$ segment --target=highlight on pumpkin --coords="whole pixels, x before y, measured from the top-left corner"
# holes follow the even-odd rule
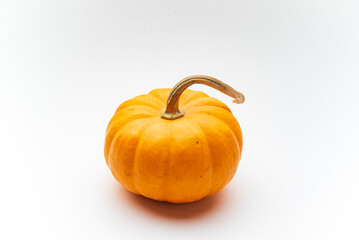
[[[227,106],[217,99],[209,96],[205,92],[191,90],[187,88],[194,84],[202,84],[212,87],[233,98],[236,103],[244,103],[244,95],[223,82],[208,76],[196,75],[185,78],[170,89],[156,89],[146,94],[140,95],[124,102],[118,107],[107,128],[105,142],[105,156],[106,162],[116,180],[131,192],[156,200],[177,203],[193,202],[214,194],[219,191],[229,183],[234,175],[241,157],[243,143],[242,132],[237,120]]]

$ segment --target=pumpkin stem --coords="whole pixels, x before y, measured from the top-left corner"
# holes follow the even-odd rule
[[[162,118],[170,120],[173,120],[184,116],[184,114],[179,108],[179,100],[181,95],[185,89],[192,85],[197,83],[206,85],[216,89],[229,96],[235,99],[232,101],[239,104],[244,102],[245,98],[243,94],[237,91],[228,85],[224,83],[219,80],[212,77],[201,75],[194,75],[185,78],[176,84],[171,91],[168,98],[166,108],[162,114]]]

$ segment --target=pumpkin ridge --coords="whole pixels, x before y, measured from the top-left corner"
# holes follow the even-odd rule
[[[166,197],[168,190],[168,186],[167,181],[163,181],[161,185],[162,189],[162,196],[160,196],[163,200],[164,201],[168,201],[168,199]],[[167,134],[168,144],[167,148],[169,152],[172,140],[171,127],[172,126],[171,124],[167,124]],[[164,175],[167,176],[170,168],[170,164],[173,159],[171,154],[168,154],[168,165],[164,172]]]
[[[217,109],[222,111],[225,110],[226,112],[222,114],[226,114],[230,113],[233,118],[233,122],[234,122],[238,123],[236,124],[239,129],[238,134],[234,133],[232,129],[233,128],[230,128],[233,133],[235,136],[237,141],[240,141],[242,135],[239,123],[238,122],[235,118],[232,112],[230,112],[226,109],[221,107],[218,107]],[[232,124],[229,120],[228,122],[224,120],[218,115],[214,113],[213,114],[209,114],[204,112],[189,111],[189,112],[188,116],[200,114],[207,116],[209,115],[214,116],[218,119],[222,121],[227,125],[231,125],[232,127]],[[197,106],[199,107],[203,108],[201,109],[208,107],[213,107],[211,106]],[[241,147],[242,147],[242,145],[238,145]],[[196,108],[198,107],[193,107]]]
[[[132,114],[128,113],[126,117],[127,118],[122,125],[127,124],[127,122],[141,118],[149,118],[156,117],[156,116],[149,113],[145,113],[139,112]],[[107,135],[114,124],[117,124],[121,121],[117,120],[120,119],[119,116],[118,116],[121,110],[117,112],[116,112],[114,116],[111,119],[106,130],[106,135]],[[123,118],[125,118],[124,116]]]
[[[135,116],[139,116],[133,119],[129,119],[129,120],[124,122],[117,130],[116,128],[116,133],[112,138],[109,143],[110,147],[108,150],[108,152],[105,157],[106,161],[110,168],[109,160],[110,158],[110,153],[111,153],[113,149],[114,143],[117,139],[119,135],[121,129],[125,127],[128,124],[133,121],[142,120],[144,118],[151,118],[151,116],[149,117],[145,117],[142,115],[132,115]],[[112,127],[112,126],[109,125],[108,129],[109,129],[106,135],[106,140],[109,132]]]
[[[230,131],[236,142],[236,144],[241,151],[241,147],[238,141],[236,134],[234,134],[233,130],[228,126],[229,124],[225,121],[219,117],[213,114],[214,115],[209,115],[212,117],[214,117],[223,123],[224,123],[224,124],[229,131]],[[203,115],[208,117],[208,114],[201,113],[197,113],[195,114]]]
[[[189,89],[184,90],[187,91],[191,91],[192,96],[190,96],[185,100],[181,103],[181,99],[180,98],[180,102],[182,105],[183,106],[190,102],[196,100],[194,99],[199,99],[203,97],[208,97],[210,96],[205,93],[201,91],[197,91]],[[205,95],[203,96],[198,96],[200,95]]]
[[[204,136],[203,139],[205,139],[205,148],[208,155],[210,159],[210,178],[209,176],[210,181],[208,189],[209,189],[208,194],[207,192],[206,196],[211,193],[213,185],[213,177],[212,179],[213,173],[213,162],[211,150],[210,150],[208,142],[207,137],[204,133],[204,129],[195,121],[191,121],[191,124],[196,125],[200,130]]]
[[[109,154],[113,153],[113,147],[117,140],[120,135],[122,129],[126,127],[130,124],[133,124],[134,121],[141,121],[144,119],[136,119],[134,120],[129,122],[124,125],[118,131],[113,140],[111,144],[111,151],[109,151]],[[138,133],[139,132],[141,133],[136,137],[135,135],[135,138],[137,138],[137,143],[135,151],[136,150],[137,150],[138,143],[143,133],[146,129],[149,126],[147,125],[143,125],[142,127],[138,129]],[[121,182],[122,184],[127,186],[126,189],[133,190],[127,187],[129,186],[127,185],[132,185],[134,192],[138,194],[138,191],[136,186],[134,183],[133,177],[129,178],[132,184],[124,183],[122,180]],[[148,124],[151,125],[151,122]],[[112,170],[111,166],[110,169]],[[135,155],[136,154],[132,155],[135,156]],[[133,160],[132,158],[131,161]],[[133,168],[132,171],[133,173]]]
[[[230,125],[225,121],[219,117],[215,115],[211,115],[216,118],[220,121],[224,123],[224,127],[225,125],[226,127],[229,131],[233,137],[235,141],[237,148],[238,150],[239,148],[239,152],[238,155],[239,153],[238,159],[239,159],[238,163],[239,163],[241,156],[242,151],[242,147],[239,143],[239,139],[237,139],[236,133],[235,135],[231,127],[227,126]],[[234,174],[232,175],[230,179],[228,179],[224,186],[225,186],[231,181],[234,176]],[[235,171],[237,170],[238,164],[236,164],[236,167]],[[213,194],[216,193],[215,191]]]
[[[238,158],[240,162],[241,150],[242,152],[242,150],[240,145],[236,136],[232,130],[225,121],[215,115],[210,115],[212,119],[213,118],[214,118],[223,123],[224,123],[224,127],[225,125],[227,130],[228,129],[234,140],[238,149],[239,149],[239,154]],[[231,181],[234,176],[234,173],[233,176],[232,176],[225,181],[222,188],[218,189],[217,188],[214,192],[212,188],[212,192],[207,196],[210,196],[218,192],[219,191]],[[200,115],[204,115],[204,118],[201,119],[205,119],[205,117],[209,117],[208,114],[200,113],[197,114]],[[235,172],[238,166],[238,164],[237,163],[235,170]],[[195,118],[191,118],[194,120],[195,120]]]
[[[191,106],[186,109],[188,112],[190,109],[191,113],[193,109],[207,107],[214,107],[218,108],[223,109],[232,114],[232,112],[228,109],[221,106],[215,105],[193,105],[195,106]],[[193,110],[193,114],[196,114],[195,110],[194,112]],[[185,109],[184,106],[183,109]]]
[[[224,108],[228,110],[230,110],[228,106],[226,104],[219,100],[213,97],[208,96],[206,97],[200,97],[192,100],[192,101],[187,102],[181,106],[184,108],[189,108],[199,106],[216,106]]]
[[[160,101],[164,103],[165,104],[166,104],[166,100],[162,99],[162,98],[154,92],[157,90],[168,90],[168,95],[171,89],[169,88],[158,88],[160,89],[155,89],[149,92],[148,95],[154,96],[156,98]]]
[[[154,95],[150,94],[143,94],[135,97],[124,102],[117,108],[116,112],[120,110],[129,106],[139,105],[143,106],[147,106],[155,108],[157,110],[162,108],[162,105],[164,105],[163,101]],[[151,100],[155,101],[155,103],[152,103],[151,105]],[[153,99],[146,99],[144,98],[149,97]]]
[[[116,110],[115,114],[119,112],[128,108],[138,107],[139,106],[148,108],[152,110],[159,111],[159,108],[155,108],[154,106],[143,104],[134,104],[126,106],[125,106],[117,110]]]
[[[136,178],[135,180],[136,175],[135,171],[136,163],[138,162],[136,156],[137,158],[138,147],[140,142],[143,135],[149,127],[147,126],[148,127],[143,129],[143,130],[138,137],[137,145],[135,149],[135,154],[134,154],[132,159],[130,160],[133,162],[133,166],[132,171],[133,175],[131,179],[134,187],[137,192],[142,195],[143,195],[140,190],[137,183]],[[152,127],[154,124],[151,126]]]
[[[140,188],[136,180],[136,175],[137,175],[135,171],[136,171],[136,167],[139,161],[138,158],[138,147],[140,143],[142,136],[148,131],[155,127],[158,123],[157,121],[157,123],[153,123],[145,128],[144,129],[141,133],[138,138],[137,147],[136,145],[135,153],[132,160],[133,164],[133,168],[132,170],[133,174],[132,181],[135,188],[137,192],[139,192],[142,196],[146,196],[142,193],[144,191],[140,191]]]

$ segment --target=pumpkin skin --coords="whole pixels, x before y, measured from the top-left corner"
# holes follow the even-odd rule
[[[196,201],[216,193],[229,183],[235,173],[240,160],[243,142],[240,126],[228,107],[220,101],[202,92],[185,89],[179,101],[179,107],[184,113],[183,117],[173,120],[161,119],[161,114],[166,106],[167,99],[171,90],[167,89],[155,89],[147,94],[138,96],[124,102],[118,107],[107,128],[105,143],[105,159],[113,175],[125,188],[134,193],[156,200],[177,203],[184,203]]]

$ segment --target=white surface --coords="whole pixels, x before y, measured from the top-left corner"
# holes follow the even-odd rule
[[[45,0],[24,1],[0,1],[0,195],[0,239],[268,239],[358,239],[359,211],[358,98],[359,78],[359,3],[355,1],[153,1],[78,0],[54,1]],[[244,150],[239,170],[231,183],[219,194],[199,202],[185,205],[174,205],[151,201],[128,193],[115,181],[105,163],[103,152],[105,128],[116,108],[123,101],[156,88],[171,87],[182,78],[193,74],[205,74],[219,78],[245,94],[246,102],[242,105],[233,105],[228,97],[205,86],[193,86],[192,89],[201,90],[220,99],[230,107],[241,124],[244,135]]]

